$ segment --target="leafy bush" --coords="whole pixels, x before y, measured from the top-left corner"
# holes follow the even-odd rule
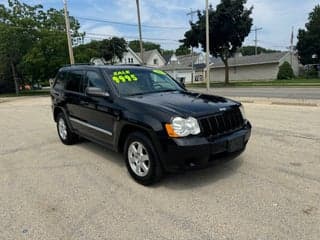
[[[285,62],[279,67],[279,71],[277,77],[277,79],[282,80],[287,79],[291,79],[295,77],[293,71],[293,70],[290,64],[287,61]]]

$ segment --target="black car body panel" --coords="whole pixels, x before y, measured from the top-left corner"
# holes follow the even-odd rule
[[[52,105],[55,121],[57,112],[63,112],[67,118],[68,124],[75,133],[117,151],[122,151],[126,134],[134,129],[142,131],[150,138],[157,151],[163,167],[167,171],[174,171],[185,167],[196,165],[205,165],[217,156],[224,155],[228,156],[242,152],[245,148],[251,133],[251,124],[239,114],[240,103],[232,100],[217,96],[189,92],[185,89],[174,91],[152,93],[130,96],[121,96],[114,85],[108,72],[114,69],[149,69],[140,67],[125,66],[121,67],[103,66],[73,66],[62,68],[59,72],[51,91]],[[164,126],[171,121],[174,117],[193,117],[197,119],[201,129],[201,133],[197,135],[178,138],[169,137]],[[85,89],[90,77],[89,72],[101,81],[104,81],[109,97],[88,96]],[[58,78],[69,78],[73,74],[80,74],[80,70],[84,76],[78,78],[83,82],[78,92],[66,90],[66,83]]]

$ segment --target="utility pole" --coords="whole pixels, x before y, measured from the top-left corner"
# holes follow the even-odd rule
[[[136,0],[137,10],[138,21],[139,31],[140,47],[140,52],[142,63],[142,65],[146,64],[144,62],[144,51],[143,46],[142,35],[141,24],[140,13],[140,9],[139,0]]]
[[[68,42],[69,54],[70,59],[70,63],[71,65],[75,64],[74,55],[73,53],[72,42],[70,30],[70,24],[68,12],[67,5],[67,0],[63,0],[64,4],[64,10],[65,18],[66,30]]]
[[[294,27],[292,27],[291,37],[290,42],[290,54],[291,60],[290,58],[291,63],[291,67],[293,64],[293,54],[294,50],[293,47],[294,33]]]
[[[208,93],[209,92],[210,86],[210,77],[209,60],[209,51],[210,53],[209,46],[210,46],[209,43],[209,5],[208,0],[206,0],[206,71],[206,78],[207,84],[206,83],[207,89]]]
[[[191,77],[191,81],[192,85],[194,81],[194,64],[193,57],[194,53],[193,51],[193,47],[191,47],[191,64],[192,70]],[[198,12],[193,10],[191,9],[190,8],[190,12],[187,13],[187,16],[190,16],[191,20],[190,20],[192,24],[193,22],[193,15],[197,13]]]
[[[254,27],[256,28],[252,30],[255,31],[255,41],[254,39],[255,43],[255,55],[259,54],[258,53],[257,49],[258,45],[258,31],[262,30],[262,28]]]

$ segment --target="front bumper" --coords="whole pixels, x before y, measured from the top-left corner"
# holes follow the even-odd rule
[[[248,121],[245,126],[241,129],[229,134],[214,138],[196,137],[174,139],[170,139],[162,142],[162,150],[160,156],[161,157],[164,169],[169,172],[192,168],[201,167],[208,165],[214,160],[221,158],[235,158],[244,151],[251,135],[251,125]]]

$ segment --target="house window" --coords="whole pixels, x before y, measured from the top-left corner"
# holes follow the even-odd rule
[[[158,59],[153,59],[153,63],[154,65],[158,65]]]
[[[133,63],[133,58],[128,58],[128,63]]]

